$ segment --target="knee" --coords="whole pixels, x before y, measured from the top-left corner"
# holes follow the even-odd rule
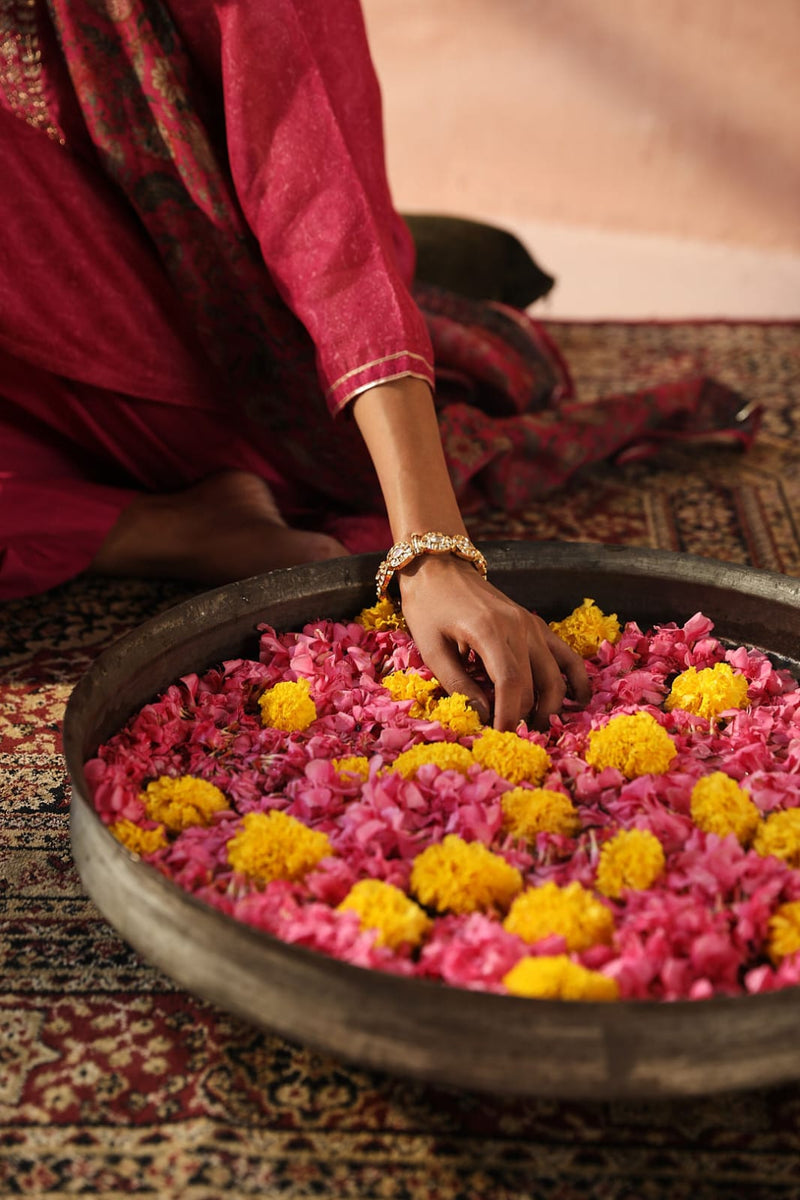
[[[319,533],[309,534],[307,548],[309,557],[307,561],[323,561],[348,556],[349,552],[344,545],[332,537]]]

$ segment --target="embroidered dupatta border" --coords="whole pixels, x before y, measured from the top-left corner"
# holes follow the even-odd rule
[[[36,10],[37,0],[0,0],[0,91],[4,96],[8,107],[19,117],[63,145],[65,139],[51,118],[44,92],[41,61],[42,57]]]

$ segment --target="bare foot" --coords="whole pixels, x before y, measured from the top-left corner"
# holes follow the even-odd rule
[[[253,473],[230,469],[175,494],[138,496],[121,514],[90,566],[91,573],[150,578],[178,578],[219,585],[276,568],[343,556],[349,553],[342,544],[324,534],[290,529],[278,511],[267,484]]]

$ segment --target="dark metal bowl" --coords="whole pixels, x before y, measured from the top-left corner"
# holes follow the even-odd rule
[[[89,799],[82,764],[136,710],[176,678],[224,659],[256,652],[255,626],[264,620],[281,629],[298,628],[309,620],[350,616],[373,599],[374,556],[362,556],[269,574],[208,592],[156,617],[106,651],[79,682],[68,704],[64,726],[65,754],[72,782],[72,851],[85,888],[111,923],[133,947],[186,988],[257,1025],[360,1064],[443,1084],[510,1095],[598,1098],[693,1094],[769,1084],[800,1077],[800,989],[702,1001],[593,1003],[532,1000],[469,991],[354,967],[246,926],[195,900],[123,847],[100,822]],[[699,610],[714,620],[717,634],[735,643],[759,647],[800,676],[800,580],[685,555],[603,545],[511,542],[485,545],[494,583],[547,618],[561,617],[588,595],[604,609],[644,624],[683,621]]]

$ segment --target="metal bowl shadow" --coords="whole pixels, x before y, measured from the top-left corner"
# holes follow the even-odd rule
[[[193,899],[118,843],[98,819],[88,795],[83,763],[132,713],[180,675],[241,654],[255,655],[259,621],[290,630],[317,618],[348,616],[372,601],[377,556],[359,556],[265,575],[199,595],[144,624],[102,654],[75,688],[64,721],[65,756],[72,781],[71,823],[73,855],[85,888],[109,921],[138,952],[190,991],[258,1026],[354,1063],[444,1085],[506,1095],[571,1098],[680,1096],[759,1086],[800,1078],[800,989],[702,1001],[593,1003],[533,1000],[476,992],[358,968],[246,926]],[[800,676],[800,580],[670,552],[587,544],[498,542],[485,544],[493,583],[547,618],[560,617],[589,595],[603,608],[644,624],[683,621],[699,610],[714,620],[717,634],[735,643],[759,647]]]

